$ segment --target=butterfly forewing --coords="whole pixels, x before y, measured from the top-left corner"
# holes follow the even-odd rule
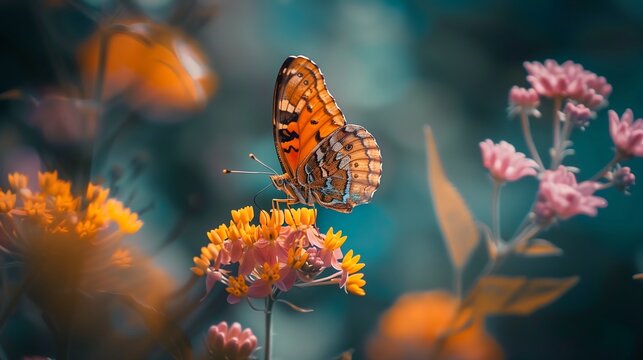
[[[327,88],[323,75],[317,65],[308,58],[301,56],[287,58],[283,64],[278,74],[275,87],[273,110],[273,126],[276,150],[284,171],[294,177],[299,165],[311,153],[318,143],[335,131],[346,124],[344,116]]]
[[[310,189],[321,205],[343,212],[350,212],[354,206],[369,202],[379,185],[382,167],[380,150],[373,136],[364,128],[360,126],[349,124],[337,130],[327,137],[323,139],[302,163],[297,170],[297,181]]]

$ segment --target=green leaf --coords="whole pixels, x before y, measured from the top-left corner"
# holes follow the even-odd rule
[[[506,314],[527,315],[551,303],[560,297],[578,282],[579,277],[559,278],[537,278],[494,276],[485,276],[480,279],[467,298],[466,305],[470,306],[477,315],[481,317],[493,314]]]
[[[443,169],[437,148],[430,127],[425,127],[425,135],[428,159],[428,181],[438,222],[443,235],[455,269],[459,271],[464,267],[471,254],[476,248],[479,242],[479,233],[474,220],[464,200],[453,184],[449,181]]]

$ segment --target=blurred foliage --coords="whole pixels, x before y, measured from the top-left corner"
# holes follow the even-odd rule
[[[340,224],[352,247],[362,255],[368,280],[366,297],[337,296],[335,288],[293,293],[289,300],[316,311],[307,315],[276,307],[275,359],[330,358],[353,347],[355,358],[364,358],[367,341],[378,329],[380,315],[405,292],[452,288],[451,260],[439,230],[426,183],[426,160],[422,127],[427,124],[435,130],[444,169],[480,220],[489,222],[488,204],[491,192],[477,144],[485,138],[510,141],[522,152],[519,123],[506,119],[507,91],[514,85],[527,86],[522,61],[570,58],[607,79],[615,88],[609,107],[620,113],[628,106],[639,116],[643,113],[640,103],[643,92],[643,49],[639,37],[643,30],[643,4],[635,0],[599,1],[420,0],[322,1],[269,0],[260,2],[185,0],[89,0],[76,2],[4,0],[0,2],[0,93],[20,88],[20,100],[0,100],[0,175],[19,170],[35,177],[39,168],[58,168],[62,178],[81,184],[89,177],[111,184],[117,179],[120,193],[137,193],[130,205],[146,223],[136,238],[141,250],[181,283],[189,284],[193,253],[201,246],[204,233],[229,216],[228,211],[248,203],[270,180],[262,176],[221,177],[221,168],[255,169],[257,165],[247,160],[249,151],[276,168],[270,116],[274,81],[278,67],[288,55],[304,54],[321,66],[330,89],[349,122],[366,126],[380,143],[384,167],[382,183],[371,204],[357,208],[350,216],[319,209],[318,222],[321,229]],[[614,190],[603,193],[609,204],[596,220],[580,216],[548,231],[544,237],[565,252],[564,257],[534,258],[527,263],[507,260],[499,271],[504,275],[528,275],[534,278],[580,276],[580,282],[557,302],[526,317],[505,316],[487,319],[486,326],[509,359],[576,358],[639,358],[643,356],[643,286],[631,276],[643,270],[642,228],[636,218],[643,200],[641,188],[634,186],[626,197]],[[162,108],[190,100],[162,90],[168,77],[138,84],[156,96],[137,98],[127,91],[113,98],[96,127],[84,120],[82,131],[68,132],[51,122],[61,121],[78,131],[78,121],[67,115],[73,108],[91,114],[95,111],[77,54],[106,20],[147,18],[197,47],[216,78],[204,86],[213,97],[177,114]],[[252,328],[261,344],[263,316],[243,306],[225,306],[225,293],[219,288],[187,315],[173,312],[195,348],[199,350],[209,326],[224,320]],[[55,345],[33,304],[25,301],[2,329],[0,345],[8,358],[53,353]],[[612,155],[606,115],[602,113],[585,132],[573,134],[577,154],[569,159],[571,164],[595,173]],[[504,190],[503,230],[514,229],[531,206],[537,182],[528,180]],[[471,284],[485,257],[481,247],[471,255],[471,265],[463,269],[465,287]],[[536,143],[545,143],[550,135],[549,125],[532,122]],[[271,188],[258,195],[257,202],[266,209],[279,193]],[[175,290],[197,300],[204,290],[202,284]],[[180,57],[167,57],[164,45],[158,45],[157,59],[180,62]],[[643,174],[642,162],[630,162],[634,174]],[[167,352],[156,342],[153,356],[163,358]],[[137,68],[156,75],[155,67],[137,64]],[[112,320],[116,322],[127,310],[117,309]],[[92,133],[94,147],[82,139]],[[98,299],[113,311],[110,299]],[[294,343],[306,353],[291,352]]]

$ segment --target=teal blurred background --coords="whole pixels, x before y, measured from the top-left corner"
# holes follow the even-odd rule
[[[192,258],[206,241],[205,232],[229,220],[229,210],[252,204],[254,195],[270,182],[266,176],[222,176],[221,168],[262,170],[246,156],[250,152],[277,169],[271,128],[272,94],[277,70],[287,55],[304,55],[314,60],[323,70],[328,86],[350,123],[364,125],[376,138],[382,150],[383,178],[372,202],[347,215],[320,208],[318,224],[324,230],[331,225],[349,235],[348,247],[363,255],[367,297],[352,297],[332,287],[295,289],[284,298],[300,306],[316,310],[305,315],[278,306],[275,321],[275,359],[328,359],[355,348],[355,359],[364,358],[364,347],[377,325],[378,317],[404,292],[451,288],[452,281],[449,258],[437,227],[427,186],[423,126],[432,126],[448,175],[461,192],[478,220],[489,223],[491,185],[481,164],[478,143],[484,139],[507,140],[526,152],[518,122],[507,118],[507,94],[512,85],[528,86],[522,61],[555,59],[561,62],[570,59],[607,78],[614,88],[608,106],[619,113],[630,107],[636,116],[643,116],[643,3],[633,0],[603,1],[511,1],[507,0],[411,1],[217,1],[211,20],[191,33],[202,47],[219,79],[219,87],[205,110],[170,123],[140,116],[118,136],[109,156],[93,163],[93,177],[108,177],[110,169],[143,154],[147,165],[142,177],[127,184],[139,193],[134,209],[153,202],[154,208],[141,216],[146,223],[136,243],[152,254],[170,233],[178,233],[177,239],[155,254],[155,261],[182,282],[189,278]],[[597,218],[578,217],[554,227],[542,235],[565,250],[564,257],[509,261],[502,273],[558,277],[580,275],[580,283],[557,302],[527,317],[505,316],[488,319],[486,328],[498,340],[508,359],[643,359],[643,283],[631,280],[634,273],[643,272],[643,191],[635,185],[628,197],[612,189],[600,193],[610,202]],[[56,65],[49,60],[43,33],[34,17],[34,3],[2,0],[0,14],[0,92],[19,87],[42,89],[56,83]],[[25,104],[0,102],[0,175],[15,170],[16,157],[32,154],[41,138],[21,121],[29,110]],[[244,305],[226,305],[220,285],[184,324],[198,348],[208,326],[223,320],[239,322],[252,328],[263,343],[263,316]],[[567,163],[581,168],[580,179],[587,179],[611,159],[613,153],[604,109],[585,132],[572,134],[577,152]],[[73,50],[96,26],[73,7],[46,11],[58,36],[68,42],[59,48],[66,63],[73,63]],[[503,232],[510,235],[530,208],[538,184],[533,178],[505,187],[501,208]],[[20,341],[26,333],[4,331],[2,345],[9,354],[19,354],[27,348],[47,352],[49,344]],[[139,9],[158,21],[166,21],[175,7],[170,0],[138,0]],[[544,120],[531,122],[542,155],[550,143],[550,123]],[[108,15],[118,6],[111,1],[85,1]],[[272,188],[258,196],[260,206],[269,207],[271,198],[283,196]],[[484,260],[482,248],[466,272],[472,280]],[[627,162],[635,174],[643,174],[642,159]],[[74,153],[74,147],[56,146],[58,154]],[[109,112],[115,120],[125,116],[122,111]],[[545,119],[550,116],[545,100]]]

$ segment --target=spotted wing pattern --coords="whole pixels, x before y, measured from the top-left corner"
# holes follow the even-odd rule
[[[273,128],[276,149],[283,171],[294,177],[300,162],[307,158],[316,146],[333,132],[346,124],[345,118],[326,86],[324,77],[319,68],[314,62],[303,56],[291,56],[286,59],[278,73],[275,86],[273,110]]]
[[[321,140],[317,146],[301,164],[297,171],[297,181],[311,191],[320,205],[342,212],[351,212],[353,207],[360,204],[368,203],[379,186],[382,169],[382,164],[380,150],[373,136],[363,127],[356,125],[348,124],[336,130],[329,136]]]

